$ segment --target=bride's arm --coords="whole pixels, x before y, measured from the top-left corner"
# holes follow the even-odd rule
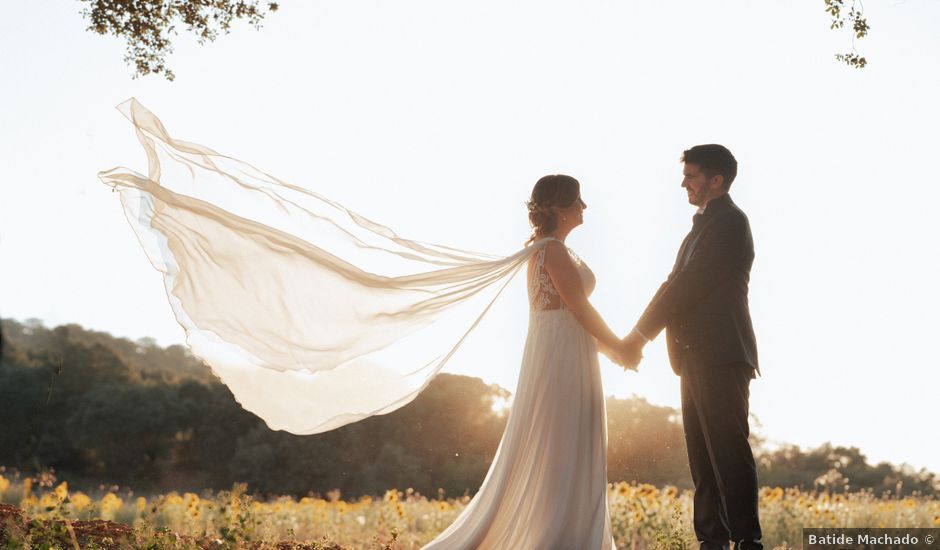
[[[554,286],[565,305],[585,328],[592,335],[597,339],[601,346],[613,350],[619,350],[621,342],[589,301],[584,291],[579,273],[565,246],[561,242],[553,241],[546,244],[544,266]]]

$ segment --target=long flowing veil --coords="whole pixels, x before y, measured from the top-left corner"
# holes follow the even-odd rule
[[[147,176],[123,167],[98,173],[101,180],[118,192],[128,220],[153,266],[162,273],[169,303],[193,353],[207,363],[244,408],[261,417],[269,427],[299,434],[321,433],[372,415],[389,413],[413,400],[430,382],[490,308],[494,301],[543,240],[504,258],[410,240],[318,194],[273,177],[241,161],[196,144],[172,139],[156,116],[132,98],[117,107],[133,124],[148,159]]]

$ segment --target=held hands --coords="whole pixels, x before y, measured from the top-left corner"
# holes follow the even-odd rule
[[[644,339],[635,332],[632,331],[622,339],[618,350],[621,361],[617,363],[626,369],[637,371],[639,363],[643,357],[642,350],[646,343]]]
[[[634,333],[630,333],[614,348],[602,345],[601,350],[611,361],[627,370],[637,371],[640,362],[642,358],[642,348],[645,343],[639,336]]]

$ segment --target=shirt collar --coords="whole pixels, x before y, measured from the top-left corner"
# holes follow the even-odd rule
[[[705,206],[701,207],[696,211],[696,215],[701,215],[705,213],[708,206],[712,204],[712,209],[720,208],[720,206],[726,203],[730,204],[731,202],[730,194],[725,193],[720,196],[715,198],[708,202]]]

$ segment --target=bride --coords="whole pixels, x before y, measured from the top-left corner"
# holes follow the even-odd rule
[[[617,350],[621,343],[587,299],[596,284],[594,274],[583,261],[563,244],[568,234],[582,222],[586,205],[580,195],[578,180],[566,175],[545,176],[536,183],[527,207],[534,233],[530,241],[543,244],[529,260],[528,279],[530,318],[520,376],[506,428],[492,464],[479,491],[453,524],[424,549],[607,549],[614,548],[608,511],[606,454],[607,444],[606,413],[598,362],[596,341],[611,350]]]
[[[133,124],[149,161],[146,175],[121,167],[99,173],[101,180],[118,192],[127,218],[152,265],[161,272],[172,312],[186,333],[187,344],[229,388],[241,406],[262,418],[270,428],[298,434],[319,433],[405,406],[423,390],[474,329],[516,273],[527,266],[530,307],[529,327],[514,402],[496,455],[480,489],[452,525],[425,547],[431,549],[613,549],[607,499],[606,412],[598,364],[598,345],[617,362],[635,368],[633,358],[587,300],[596,283],[591,269],[563,243],[570,232],[583,222],[584,204],[577,179],[558,174],[537,181],[527,206],[534,233],[525,248],[505,258],[411,240],[305,188],[286,183],[243,162],[194,143],[173,139],[153,114],[132,98],[117,107]]]

